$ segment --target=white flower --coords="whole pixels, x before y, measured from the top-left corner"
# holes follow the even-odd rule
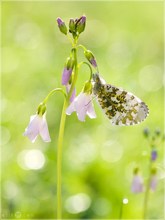
[[[48,142],[50,142],[51,141],[48,128],[46,119],[45,114],[41,116],[41,115],[36,114],[30,117],[30,121],[28,127],[25,129],[24,136],[27,136],[31,141],[32,142],[34,143],[38,135],[40,134],[41,138],[42,136],[43,141]]]
[[[92,103],[92,95],[87,93],[81,92],[73,101],[67,109],[66,112],[67,115],[71,115],[72,112],[76,111],[77,113],[78,119],[81,121],[85,121],[85,116],[87,115],[91,118],[96,118],[96,114]]]

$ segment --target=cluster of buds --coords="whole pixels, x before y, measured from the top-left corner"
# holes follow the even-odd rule
[[[158,156],[158,147],[162,140],[164,140],[164,136],[161,135],[161,131],[158,129],[156,129],[153,135],[151,134],[149,129],[147,128],[145,129],[144,129],[143,133],[145,137],[149,141],[150,149],[150,154],[149,159],[150,164],[149,177],[148,179],[149,183],[148,185],[152,191],[155,191],[157,186],[158,181],[157,172],[156,163]],[[144,185],[143,177],[140,175],[139,168],[136,167],[133,172],[134,176],[133,177],[132,183],[131,190],[133,193],[138,193],[143,192],[145,188]]]
[[[86,16],[82,15],[84,16],[82,16],[79,18],[74,19],[72,17],[69,22],[69,31],[72,35],[74,39],[78,37],[85,29],[86,21]],[[60,30],[63,34],[67,35],[68,31],[67,27],[66,27],[65,23],[61,18],[57,18],[57,20],[58,26]]]

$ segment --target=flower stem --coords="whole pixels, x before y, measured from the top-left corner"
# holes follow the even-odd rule
[[[63,140],[64,132],[66,117],[66,113],[67,104],[67,100],[65,99],[63,106],[63,110],[62,110],[60,126],[58,139],[57,152],[57,219],[62,219],[62,189],[61,191],[62,185],[62,167],[62,150]]]
[[[49,93],[43,101],[44,104],[46,104],[46,103],[51,95],[52,95],[56,92],[61,92],[65,97],[66,99],[66,94],[61,88],[58,88],[54,89],[51,91]]]
[[[150,172],[146,187],[146,190],[144,195],[144,199],[143,214],[143,219],[146,219],[147,217],[147,211],[149,196],[150,185],[151,179],[151,168],[152,164],[150,161],[149,168],[149,172]]]
[[[78,72],[77,56],[77,52],[76,43],[77,43],[75,40],[74,49],[75,69],[75,72],[73,80],[69,93],[66,98],[63,105],[63,109],[62,111],[60,124],[58,140],[57,151],[57,219],[62,219],[62,150],[64,131],[65,127],[66,115],[66,109],[68,105],[71,95],[76,83]]]

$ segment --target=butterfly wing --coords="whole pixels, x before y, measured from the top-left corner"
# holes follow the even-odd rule
[[[131,93],[124,90],[120,88],[118,88],[109,84],[100,84],[95,86],[95,94],[97,95],[97,99],[101,107],[113,125],[132,125],[137,124],[143,121],[147,116],[149,112],[147,105],[137,97]]]

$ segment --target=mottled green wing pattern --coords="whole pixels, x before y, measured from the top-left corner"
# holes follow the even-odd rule
[[[97,99],[101,107],[113,125],[132,125],[137,124],[143,121],[147,116],[149,112],[147,105],[143,102],[137,97],[131,93],[127,92],[120,88],[118,88],[109,84],[102,84],[101,81],[96,81],[94,85],[94,93],[97,97]]]

